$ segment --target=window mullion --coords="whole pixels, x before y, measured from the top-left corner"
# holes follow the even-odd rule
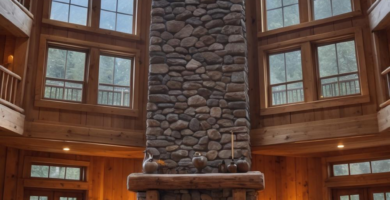
[[[301,48],[302,62],[302,73],[303,78],[304,94],[305,102],[311,102],[316,100],[317,98],[317,91],[316,82],[317,82],[314,77],[318,77],[317,76],[315,76],[313,65],[314,67],[314,57],[311,44],[310,42],[305,42],[307,43],[302,44]]]

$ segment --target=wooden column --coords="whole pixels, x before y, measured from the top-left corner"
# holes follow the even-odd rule
[[[233,192],[233,200],[246,200],[246,190],[244,189],[234,189]]]
[[[159,192],[156,190],[148,190],[146,193],[146,200],[159,200]]]

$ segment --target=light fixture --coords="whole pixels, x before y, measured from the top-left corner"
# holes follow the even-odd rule
[[[12,64],[14,59],[13,55],[9,55],[7,60],[8,62],[8,64]]]
[[[64,147],[63,150],[66,151],[70,151],[70,148],[66,147]]]
[[[337,146],[340,150],[341,149],[345,147],[343,144],[341,144]]]

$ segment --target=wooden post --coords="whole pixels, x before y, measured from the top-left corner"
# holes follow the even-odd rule
[[[156,190],[148,190],[146,193],[146,200],[159,200],[159,192]]]
[[[233,200],[246,200],[246,190],[244,189],[234,189],[233,192]]]

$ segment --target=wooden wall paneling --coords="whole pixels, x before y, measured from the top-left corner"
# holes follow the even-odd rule
[[[104,186],[103,188],[104,182],[104,173],[105,159],[107,158],[99,157],[92,157],[91,162],[91,167],[89,183],[89,189],[88,194],[89,200],[103,200]]]
[[[3,193],[5,177],[6,160],[7,152],[7,147],[3,146],[0,146],[0,197],[3,197]]]
[[[387,81],[385,77],[381,75],[381,72],[385,70],[386,68],[390,66],[390,51],[389,53],[390,46],[388,46],[389,42],[390,35],[386,34],[386,31],[377,31],[379,32],[374,32],[371,37],[372,41],[373,51],[374,62],[375,86],[377,89],[377,94],[378,103],[381,104],[387,101],[389,96],[388,91],[387,85]]]
[[[322,174],[322,165],[321,158],[308,158],[308,174],[309,180],[308,178],[309,186],[309,199],[311,200],[315,200],[320,199],[324,200],[322,192],[323,186],[322,179],[323,181]]]
[[[115,159],[114,162],[113,173],[114,171],[113,179],[113,183],[111,191],[113,192],[113,199],[120,200],[124,199],[123,198],[122,191],[127,189],[126,185],[123,185],[122,183],[123,177],[127,177],[125,176],[127,175],[123,174],[123,160],[125,159]]]
[[[15,37],[11,35],[7,35],[5,41],[4,48],[4,52],[2,56],[4,61],[7,62],[9,54],[10,55],[14,55],[15,51],[15,47],[16,39]],[[11,64],[6,67],[12,71],[14,70],[14,64]]]
[[[114,165],[114,158],[106,158],[104,166],[104,182],[103,186],[104,188],[103,199],[115,199],[114,196],[113,190],[114,178],[113,180],[115,170]]]
[[[136,193],[128,191],[127,190],[127,176],[134,172],[135,172],[135,165],[134,160],[126,159],[123,160],[122,171],[121,184],[121,188],[125,188],[123,189],[122,190],[122,197],[124,200],[133,199],[135,200],[136,198]]]
[[[7,148],[6,164],[5,173],[4,183],[8,183],[4,185],[3,198],[5,200],[11,200],[16,198],[17,186],[18,166],[18,156],[19,152],[18,149],[11,148]]]
[[[309,178],[308,171],[308,159],[306,158],[297,158],[295,159],[296,173],[296,189],[297,193],[296,195],[296,199],[304,200],[308,200],[309,198],[309,189],[308,176]]]

